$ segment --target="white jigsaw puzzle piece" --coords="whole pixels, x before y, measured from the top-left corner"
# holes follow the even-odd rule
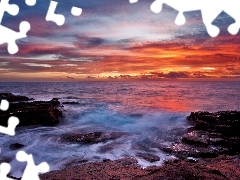
[[[0,5],[0,44],[8,43],[8,52],[11,54],[16,54],[14,53],[18,52],[18,47],[16,44],[16,40],[21,39],[27,37],[27,33],[30,29],[30,25],[28,22],[24,21],[22,21],[19,27],[20,31],[21,32],[16,32],[6,27],[1,25],[2,19],[5,12],[7,12],[13,16],[16,16],[19,12],[19,7],[15,4],[9,4],[9,0],[1,0]],[[25,0],[25,1],[28,6],[32,6],[36,4],[36,0]]]
[[[8,121],[8,127],[6,127],[0,126],[0,133],[6,134],[12,136],[16,135],[15,134],[15,131],[16,127],[19,123],[19,119],[16,117],[13,116],[9,118]],[[6,111],[9,107],[9,103],[8,101],[3,99],[2,101],[1,99],[0,110]]]
[[[42,163],[36,166],[34,162],[32,154],[27,154],[27,153],[23,151],[19,151],[16,155],[16,159],[21,162],[27,162],[27,165],[23,173],[21,180],[40,180],[39,175],[37,174],[41,173],[45,173],[49,171],[50,169],[49,165],[46,162],[42,162]]]
[[[233,18],[235,19],[235,23],[231,24],[228,28],[229,33],[233,35],[235,35],[239,32],[240,24],[240,13],[239,9],[240,5],[240,0],[186,0],[156,0],[152,3],[151,8],[151,10],[155,13],[157,13],[161,12],[163,3],[164,4],[166,4],[175,9],[179,12],[176,18],[175,23],[178,25],[182,25],[184,24],[186,20],[184,15],[182,14],[185,12],[199,10],[201,10],[203,22],[205,24],[207,31],[210,36],[215,37],[219,34],[220,31],[218,27],[212,24],[212,23],[217,17],[220,13],[224,11],[225,12]],[[129,0],[131,4],[132,3],[138,2],[138,0]]]
[[[138,2],[138,0],[129,0],[130,3],[134,3]]]
[[[82,9],[77,7],[75,7],[73,6],[71,10],[71,14],[74,16],[80,16],[82,13]]]
[[[30,24],[28,22],[24,21],[20,23],[19,30],[21,31],[17,32],[16,32],[8,28],[1,25],[0,26],[0,44],[7,43],[8,43],[8,51],[10,54],[14,54],[18,52],[18,46],[16,44],[16,40],[21,39],[27,37],[27,33],[30,29]]]
[[[36,0],[25,0],[26,4],[29,6],[34,6],[36,4]]]
[[[7,111],[9,107],[9,102],[6,100],[2,99],[1,102],[0,106],[0,110],[5,111]]]
[[[55,1],[51,1],[50,4],[46,17],[46,21],[51,21],[55,22],[58,26],[62,26],[63,25],[65,21],[65,17],[63,15],[59,14],[55,14],[55,10],[58,4],[59,3]]]
[[[0,126],[0,133],[2,133],[8,135],[13,136],[15,135],[15,131],[16,127],[19,123],[19,119],[16,117],[13,116],[9,118],[8,121],[8,127],[6,127]]]
[[[11,165],[10,167],[9,163],[1,163],[0,166],[0,180],[15,180],[6,176],[9,174],[9,173],[11,169]]]
[[[58,4],[59,3],[55,1],[51,1],[50,4],[46,17],[46,21],[51,21],[55,22],[58,26],[62,26],[65,22],[65,18],[64,15],[60,14],[56,14],[55,11]],[[71,10],[71,14],[74,16],[80,16],[82,13],[82,9],[77,7],[73,6]]]
[[[9,4],[9,0],[1,0],[0,5],[0,24],[2,21],[2,19],[5,12],[8,12],[10,15],[15,16],[17,15],[19,11],[19,7],[17,5],[13,4]]]

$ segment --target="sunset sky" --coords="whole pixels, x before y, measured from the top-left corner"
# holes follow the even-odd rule
[[[36,81],[40,80],[59,81],[65,81],[80,80],[87,77],[105,78],[123,75],[138,76],[144,77],[147,76],[158,77],[162,79],[169,78],[240,78],[240,35],[234,36],[230,35],[227,31],[227,26],[235,21],[223,12],[219,16],[213,23],[222,29],[220,35],[215,38],[209,37],[203,24],[200,11],[191,12],[185,13],[187,21],[185,25],[181,26],[175,25],[174,21],[178,12],[166,5],[163,6],[163,11],[159,14],[155,14],[150,10],[150,6],[153,0],[141,0],[137,3],[131,5],[128,0],[55,0],[59,2],[56,13],[60,13],[65,15],[66,21],[64,25],[59,27],[53,22],[48,22],[44,20],[51,0],[37,0],[37,4],[33,7],[29,7],[25,5],[23,0],[10,0],[10,2],[20,5],[20,12],[18,16],[14,17],[6,13],[1,24],[17,31],[21,21],[25,20],[30,22],[31,28],[27,38],[17,41],[20,51],[14,55],[8,55],[6,44],[0,46],[0,81]],[[73,5],[83,9],[82,15],[78,17],[73,17],[70,12]]]

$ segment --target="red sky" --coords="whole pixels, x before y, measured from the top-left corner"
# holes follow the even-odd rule
[[[63,13],[66,17],[66,22],[63,26],[59,27],[52,22],[46,22],[45,17],[48,6],[48,1],[44,0],[36,5],[36,9],[27,9],[15,19],[8,16],[3,20],[3,25],[17,29],[19,22],[23,19],[29,21],[32,27],[27,38],[18,41],[20,51],[14,55],[8,55],[5,44],[0,46],[0,81],[33,81],[44,80],[68,81],[85,79],[87,77],[103,78],[114,77],[119,77],[125,75],[135,76],[144,78],[151,77],[164,79],[187,78],[240,78],[240,60],[239,49],[240,35],[232,36],[227,31],[227,27],[235,21],[223,12],[213,23],[221,29],[220,35],[215,38],[210,37],[207,33],[199,11],[186,13],[187,24],[180,26],[173,24],[177,14],[175,10],[165,5],[161,14],[155,14],[150,11],[150,6],[153,0],[131,4],[127,1],[94,0],[72,1],[67,5],[61,0],[59,0],[58,13]],[[75,17],[68,15],[72,5],[83,8],[83,14],[79,17]]]

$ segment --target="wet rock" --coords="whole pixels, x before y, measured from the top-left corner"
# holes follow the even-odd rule
[[[22,148],[25,147],[23,144],[17,143],[13,143],[15,144],[12,144],[8,147],[12,150],[17,150]]]
[[[193,127],[189,128],[187,133],[183,134],[181,139],[172,144],[167,146],[161,145],[159,148],[178,157],[178,160],[170,161],[166,162],[162,167],[153,166],[148,168],[142,169],[135,163],[133,159],[112,161],[108,161],[100,163],[87,163],[87,164],[74,167],[68,167],[61,171],[56,171],[41,175],[41,180],[60,179],[124,179],[136,179],[147,180],[164,179],[168,180],[181,179],[191,180],[189,179],[204,180],[212,179],[217,180],[240,180],[240,160],[239,156],[240,148],[239,143],[240,133],[239,129],[240,125],[240,112],[236,111],[222,111],[217,113],[201,112],[192,113],[187,119],[192,122]],[[94,137],[90,142],[102,142],[96,140],[103,136],[103,133],[91,134],[87,136]],[[156,158],[149,153],[144,154],[136,154],[141,158],[151,160]],[[76,137],[73,138],[74,143],[79,138],[80,142],[89,138]],[[225,156],[228,155],[236,155],[234,156]]]
[[[25,101],[34,100],[34,99],[26,97],[26,96],[15,95],[11,93],[0,93],[0,101],[3,99],[8,100],[10,102]]]
[[[109,159],[103,159],[103,162],[108,162],[112,160]]]
[[[158,161],[160,161],[160,158],[157,156],[153,154],[145,153],[137,153],[137,155],[136,156],[147,161],[152,163]]]
[[[208,133],[203,131],[197,130],[199,131],[194,131],[194,130],[182,136],[182,142],[189,144],[200,145],[204,146],[208,146],[209,144],[210,139]]]
[[[235,180],[239,180],[240,178],[240,158],[236,156],[227,156],[223,155],[211,160],[211,162],[205,167],[210,168],[216,170],[220,172],[228,179]]]
[[[59,102],[56,98],[51,101],[42,101],[26,102],[10,103],[10,107],[9,107],[8,111],[0,111],[0,125],[5,126],[7,126],[8,122],[8,118],[11,116],[15,116],[19,118],[20,120],[20,124],[16,127],[23,126],[28,126],[32,125],[43,126],[50,126],[58,124],[60,120],[62,117],[62,112],[55,107],[59,104]]]
[[[124,135],[126,135],[126,133],[118,132],[112,132],[108,133],[104,132],[91,132],[93,133],[81,134],[83,133],[75,134],[66,134],[62,136],[62,140],[64,141],[78,143],[89,144],[93,144],[102,142],[106,142],[107,141],[116,139],[122,137]]]
[[[239,129],[240,125],[240,111],[220,111],[212,113],[208,112],[193,112],[186,118],[194,124],[191,130],[188,134],[184,135],[182,139],[184,143],[191,144],[199,144],[207,146],[213,146],[217,148],[217,146],[221,146],[225,149],[224,154],[234,155],[240,153],[240,133]]]
[[[224,154],[225,150],[220,148],[219,149],[211,146],[207,147],[192,145],[190,145],[179,142],[180,143],[174,143],[168,146],[162,146],[161,150],[163,150],[163,151],[171,154],[181,159],[186,159],[187,157],[202,158],[214,158],[218,156],[220,154]]]
[[[131,179],[136,176],[139,175],[143,175],[147,174],[147,172],[139,167],[137,163],[136,159],[130,158],[125,158],[119,160],[113,161],[99,162],[87,163],[83,165],[75,166],[70,166],[66,168],[63,170],[54,171],[40,175],[40,179],[43,180],[53,180],[59,179],[57,180],[76,179],[82,180],[85,179],[107,180],[114,179]]]
[[[72,96],[68,96],[67,99],[80,99],[78,97]]]
[[[75,166],[83,164],[88,162],[88,160],[84,159],[74,159],[72,160],[68,160],[70,161],[66,162],[62,168],[65,168],[71,166]]]
[[[60,104],[59,99],[58,98],[54,98],[50,101],[50,105],[51,104],[55,106],[61,105]]]
[[[227,180],[226,176],[219,171],[215,169],[207,168],[205,165],[197,163],[193,163],[185,161],[177,161],[179,162],[168,163],[164,165],[161,167],[157,167],[151,171],[146,175],[141,175],[137,177],[136,177],[132,179],[138,180],[136,179],[147,180],[163,179],[166,180],[173,180],[177,179],[182,180],[193,180],[191,179],[198,180],[206,180],[210,179],[219,180]]]
[[[164,151],[174,155],[181,159],[185,159],[190,156],[197,158],[214,158],[220,155],[224,154],[231,155],[235,155],[240,153],[240,132],[237,127],[240,127],[240,112],[236,111],[221,111],[213,113],[207,112],[192,112],[187,118],[193,125],[193,127],[189,128],[187,133],[182,136],[181,141],[177,141],[171,145],[160,148]]]
[[[194,179],[199,180],[226,180],[230,179],[234,180],[238,180],[240,176],[240,161],[238,157],[225,157],[221,156],[221,157],[216,158],[209,162],[202,163],[198,162],[193,163],[191,162],[181,160],[173,161],[169,161],[162,166],[153,166],[142,169],[137,163],[136,159],[131,158],[127,158],[114,161],[106,160],[108,161],[103,162],[87,163],[83,165],[73,166],[69,166],[62,170],[55,171],[49,172],[45,174],[40,175],[40,180],[51,180],[56,179],[60,180],[71,179],[97,179],[102,180],[117,179],[148,180],[162,179],[165,180],[173,180],[177,179],[182,180],[190,180]]]
[[[71,101],[73,102],[64,102],[61,104],[65,104],[74,105],[79,104],[79,102]]]
[[[190,162],[194,163],[198,162],[198,159],[193,157],[187,157],[187,161]]]

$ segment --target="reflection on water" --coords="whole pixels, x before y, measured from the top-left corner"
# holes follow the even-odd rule
[[[107,82],[51,83],[0,83],[0,91],[24,95],[40,100],[49,100],[54,97],[59,98],[61,102],[71,101],[75,101],[79,103],[74,105],[64,105],[63,112],[65,117],[63,122],[55,127],[41,127],[33,129],[24,129],[18,130],[16,136],[11,137],[0,135],[0,146],[2,150],[0,159],[11,163],[12,167],[12,175],[20,176],[19,166],[25,167],[15,160],[16,151],[10,150],[9,147],[12,143],[21,143],[25,145],[24,150],[34,155],[36,163],[43,161],[47,161],[50,165],[52,170],[60,168],[67,164],[71,164],[71,162],[100,161],[104,159],[117,159],[128,156],[137,157],[140,164],[144,166],[161,164],[169,156],[161,151],[161,144],[169,144],[177,140],[185,131],[189,125],[185,118],[191,111],[204,110],[210,111],[227,110],[240,110],[240,82],[175,82],[157,81],[155,82]],[[125,132],[124,136],[104,142],[89,144],[67,143],[61,141],[61,136],[67,133],[88,133],[97,132]],[[150,162],[138,157],[139,154],[144,157],[146,153],[160,157],[160,161]]]
[[[92,100],[92,103],[107,103],[113,106],[118,110],[120,106],[124,106],[123,111],[125,111],[129,108],[133,108],[137,111],[143,108],[150,109],[154,108],[159,110],[178,111],[184,111],[186,112],[200,110],[206,110],[210,111],[234,109],[240,109],[240,97],[239,93],[240,86],[240,82],[195,82],[165,81],[147,81],[141,82],[76,82],[60,83],[62,82],[54,83],[0,83],[0,92],[12,92],[17,94],[21,94],[40,99],[51,99],[52,97],[65,98],[69,97],[80,98],[84,103],[84,99]]]

